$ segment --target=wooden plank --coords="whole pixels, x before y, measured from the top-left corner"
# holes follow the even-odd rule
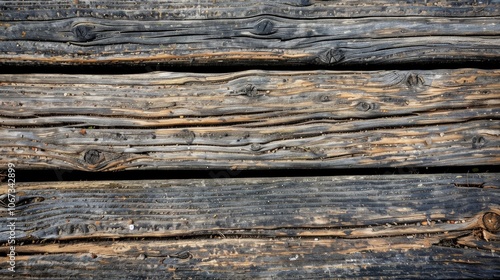
[[[500,125],[498,121],[500,109],[500,70],[457,69],[425,71],[378,71],[370,72],[330,71],[288,72],[250,71],[225,74],[200,74],[159,72],[136,75],[58,75],[54,74],[0,75],[0,166],[12,162],[20,168],[57,168],[92,171],[151,169],[196,169],[227,168],[238,169],[283,168],[408,167],[475,165],[495,165],[500,163]]]
[[[122,279],[142,277],[160,278],[280,278],[385,277],[409,278],[438,276],[444,278],[477,277],[484,278],[500,276],[498,264],[500,244],[498,219],[500,212],[500,177],[498,173],[462,174],[411,175],[245,179],[73,182],[22,183],[17,186],[18,204],[15,217],[16,235],[16,276],[59,279],[71,276]],[[6,242],[9,234],[5,210],[0,221],[1,242]],[[1,270],[1,277],[11,276],[9,271]],[[8,253],[10,248],[2,245],[0,252]]]
[[[16,272],[12,273],[4,269],[0,271],[0,275],[6,278],[11,275],[33,279],[101,278],[110,279],[246,279],[250,278],[265,279],[298,279],[367,278],[403,278],[408,279],[437,277],[441,279],[480,278],[486,279],[498,278],[500,274],[498,263],[500,256],[497,251],[485,251],[472,249],[447,247],[439,244],[440,235],[432,235],[413,238],[401,237],[352,240],[323,238],[315,239],[232,239],[148,241],[87,242],[79,242],[72,244],[43,244],[18,246],[19,254],[16,259]],[[6,252],[6,247],[0,247],[2,253]]]
[[[109,1],[85,1],[49,0],[27,1],[5,0],[0,5],[0,19],[12,21],[58,19],[80,17],[91,17],[103,19],[126,19],[159,20],[173,19],[178,20],[247,18],[267,14],[299,19],[377,17],[408,16],[472,17],[500,16],[500,7],[497,1],[445,0],[410,1],[385,0],[363,1],[359,0],[341,1],[313,0],[176,0],[159,0],[143,2],[138,5],[136,1],[129,0]]]
[[[500,61],[500,45],[499,4],[488,1],[474,4],[469,1],[440,1],[415,4],[398,1],[378,1],[368,4],[358,1],[351,1],[347,4],[336,1],[309,1],[285,0],[267,4],[257,1],[243,4],[239,1],[206,1],[202,2],[177,1],[172,4],[160,3],[137,5],[127,1],[115,1],[106,5],[97,0],[94,5],[86,3],[69,5],[58,8],[56,2],[38,1],[40,10],[34,10],[23,2],[16,4],[11,1],[2,5],[0,36],[0,62],[20,65],[49,64],[91,65],[160,63],[171,65],[242,65],[247,66],[281,65],[320,65],[326,67],[408,63],[413,65],[427,63],[470,62],[494,63]]]
[[[129,181],[19,183],[16,187],[18,195],[16,214],[16,236],[19,241],[115,238],[155,238],[217,235],[314,237],[325,236],[345,238],[370,238],[386,236],[463,232],[479,229],[495,233],[500,224],[487,222],[500,213],[500,177],[496,174],[463,174],[421,175],[408,175],[292,178]],[[6,242],[9,236],[8,219],[2,219],[0,223],[0,241]],[[7,210],[0,215],[7,218]]]

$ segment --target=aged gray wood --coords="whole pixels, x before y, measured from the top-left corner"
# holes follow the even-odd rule
[[[455,278],[470,277],[496,278],[500,272],[498,265],[500,244],[498,219],[500,212],[500,177],[498,173],[458,174],[314,177],[298,178],[127,181],[22,183],[17,185],[18,199],[16,215],[16,276],[58,279],[72,276],[123,279],[142,277],[165,278],[257,278],[393,277],[403,278],[424,277]],[[6,219],[0,219],[1,241],[6,242],[8,234]],[[2,277],[11,276],[7,270],[1,270]],[[9,248],[2,245],[0,252],[7,253]],[[8,212],[2,210],[1,215],[5,218]]]
[[[469,17],[500,16],[500,7],[497,0],[472,1],[468,0],[437,0],[415,1],[379,0],[369,1],[354,0],[346,1],[308,0],[176,0],[161,0],[137,2],[128,0],[112,1],[88,1],[76,0],[72,1],[58,0],[21,1],[13,0],[4,0],[0,5],[0,18],[7,20],[42,20],[78,17],[92,17],[106,19],[128,19],[147,20],[170,19],[182,20],[193,19],[220,19],[243,18],[267,14],[299,19],[363,17],[386,16],[430,16],[453,17]]]
[[[500,213],[500,178],[497,173],[485,174],[405,175],[251,179],[167,180],[153,181],[69,182],[19,183],[17,187],[19,200],[16,212],[16,236],[19,241],[40,240],[67,240],[76,239],[150,237],[177,237],[219,235],[312,237],[325,236],[344,238],[369,238],[387,236],[463,232],[481,228],[485,231],[495,233],[499,230],[499,224],[486,222],[485,217],[497,218]],[[9,237],[8,220],[3,218],[0,222],[0,240],[5,242]],[[490,242],[496,238],[485,236]],[[2,216],[7,218],[7,211],[3,211]]]
[[[235,7],[226,8],[236,11],[234,15],[214,7],[212,16],[201,16],[202,6],[198,5],[179,10],[187,19],[179,19],[167,11],[163,17],[159,15],[162,11],[153,12],[139,8],[138,14],[95,11],[91,9],[82,12],[68,7],[66,11],[77,15],[67,15],[59,10],[17,11],[12,7],[1,13],[0,44],[0,62],[21,65],[44,64],[70,64],[74,65],[119,63],[124,64],[150,64],[157,63],[187,65],[283,65],[360,66],[367,64],[381,64],[455,62],[479,62],[492,63],[500,61],[500,27],[498,13],[499,7],[494,3],[474,7],[461,1],[454,7],[450,7],[451,2],[429,3],[432,8],[405,5],[388,8],[371,4],[355,8],[360,2],[348,4],[348,10],[339,4],[329,4],[323,1],[304,7],[296,7],[280,3],[273,4],[269,10],[262,4],[248,14]],[[309,9],[308,17],[296,16],[297,9]],[[384,1],[389,5],[396,1]]]
[[[500,109],[500,72],[496,70],[457,69],[453,70],[356,72],[344,71],[280,72],[250,71],[225,74],[200,74],[159,72],[137,75],[58,75],[54,74],[0,75],[0,166],[12,162],[20,168],[57,168],[99,171],[147,169],[195,169],[218,168],[247,169],[270,168],[337,168],[356,167],[494,165],[500,163],[500,125],[498,121]]]

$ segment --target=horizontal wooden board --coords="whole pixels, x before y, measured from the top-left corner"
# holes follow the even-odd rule
[[[500,164],[500,70],[457,69],[455,70],[354,72],[344,71],[281,72],[251,71],[222,74],[200,74],[159,72],[136,75],[60,75],[54,74],[0,75],[0,166],[12,162],[20,168],[60,168],[72,170],[103,171],[149,169],[203,169],[322,168],[487,165]]]
[[[465,231],[480,229],[494,233],[498,230],[499,224],[494,222],[500,212],[500,177],[497,173],[484,174],[405,175],[294,178],[178,180],[19,183],[16,187],[18,198],[15,220],[17,240],[66,240],[88,238],[143,238],[200,236],[217,235],[316,237],[323,236],[346,238],[366,238]],[[8,241],[9,233],[7,211],[3,211],[0,223],[0,241]],[[2,200],[7,203],[5,194]]]
[[[457,248],[442,246],[439,242],[441,235],[430,235],[409,239],[405,237],[381,238],[352,240],[323,238],[315,239],[228,239],[165,241],[131,241],[58,244],[24,245],[16,247],[19,253],[16,259],[16,272],[12,273],[2,268],[0,275],[5,278],[12,276],[33,279],[101,278],[110,279],[222,279],[293,279],[372,278],[403,278],[407,279],[424,278],[454,279],[471,278],[491,279],[500,277],[500,271],[498,263],[500,256],[497,251],[485,251],[461,247]],[[8,254],[7,247],[0,247],[0,252]]]
[[[139,4],[132,0],[105,1],[67,0],[34,0],[28,1],[4,0],[0,5],[0,19],[21,21],[26,20],[43,20],[82,17],[91,17],[103,19],[119,19],[160,20],[173,19],[177,20],[245,18],[267,14],[299,19],[336,18],[411,16],[471,17],[500,16],[500,7],[497,0],[437,0],[415,1],[383,0],[365,1],[359,0],[339,1],[317,0],[168,0],[143,1]]]
[[[190,66],[211,65],[251,66],[278,65],[315,65],[323,67],[378,65],[409,63],[413,65],[427,63],[500,62],[500,31],[498,5],[482,3],[475,7],[463,2],[451,7],[451,0],[437,7],[431,2],[429,7],[409,4],[402,4],[391,7],[372,4],[356,6],[361,1],[353,1],[345,7],[338,1],[321,1],[305,7],[293,7],[282,2],[274,3],[269,10],[261,4],[249,4],[254,9],[246,12],[236,0],[228,9],[236,10],[235,14],[214,8],[208,17],[201,16],[202,6],[198,5],[178,10],[188,15],[179,19],[169,10],[160,15],[166,8],[161,8],[155,13],[140,5],[138,14],[88,9],[84,11],[70,8],[64,10],[32,10],[20,5],[20,11],[8,5],[0,15],[0,63],[21,65],[45,64],[96,65],[121,64],[161,64]],[[302,9],[309,9],[309,16],[299,16]],[[449,14],[437,17],[432,15],[443,13]],[[388,4],[400,1],[381,1]]]
[[[280,278],[385,277],[408,278],[438,276],[442,278],[480,277],[497,277],[500,272],[498,265],[500,244],[499,228],[500,200],[500,177],[498,173],[462,174],[359,176],[190,180],[169,180],[23,183],[17,185],[18,206],[14,216],[7,218],[7,211],[0,212],[0,237],[4,245],[10,234],[8,222],[15,217],[16,251],[16,273],[1,269],[1,277],[13,275],[20,277],[62,279],[77,275],[81,278],[134,279],[143,277],[160,278]],[[0,246],[0,253],[9,254],[9,246]]]

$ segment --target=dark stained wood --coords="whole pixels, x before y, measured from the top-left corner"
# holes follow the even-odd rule
[[[172,237],[219,235],[315,237],[324,236],[347,238],[371,238],[375,237],[465,231],[479,228],[494,233],[498,230],[484,223],[488,217],[500,213],[500,177],[496,174],[405,175],[292,178],[141,181],[20,183],[17,187],[19,199],[16,215],[17,235],[18,240],[62,240],[95,238]],[[8,239],[7,219],[0,222],[0,242]],[[7,210],[2,215],[6,218]]]
[[[490,279],[500,277],[498,251],[489,251],[441,246],[439,242],[443,235],[432,235],[413,238],[401,237],[354,240],[321,238],[317,240],[307,239],[224,239],[176,241],[82,242],[71,244],[48,244],[19,246],[20,255],[18,259],[15,275],[33,279],[99,278],[104,279],[187,279],[247,279],[251,278],[264,279],[324,279],[362,277],[369,278],[435,278],[446,279],[477,278]],[[12,275],[3,268],[0,275],[6,278]],[[1,247],[0,251],[6,252],[5,247]]]
[[[441,278],[480,277],[496,277],[500,272],[498,264],[500,244],[498,234],[488,221],[500,214],[500,175],[485,174],[461,174],[365,176],[247,179],[78,182],[23,183],[18,185],[19,205],[16,214],[17,241],[16,276],[63,278],[75,275],[85,278],[91,277],[117,279],[142,277],[215,278],[277,278],[386,277],[429,277],[437,274]],[[7,241],[6,221],[0,219],[1,241]],[[0,274],[5,277],[11,273],[3,269]],[[5,254],[9,247],[1,246],[0,251]]]
[[[494,1],[428,1],[417,3],[390,0],[378,1],[302,1],[295,0],[273,1],[210,1],[157,1],[153,3],[143,2],[139,5],[134,1],[114,1],[110,3],[81,1],[61,5],[60,1],[31,1],[30,5],[24,1],[9,1],[2,3],[0,14],[0,62],[19,65],[49,64],[102,65],[111,63],[126,64],[150,64],[159,63],[173,65],[238,65],[251,66],[278,65],[319,65],[323,67],[410,63],[415,64],[443,62],[478,62],[489,63],[500,62],[500,26],[499,22],[500,6]]]
[[[491,165],[500,164],[500,125],[498,121],[500,109],[500,72],[496,70],[458,69],[454,70],[353,72],[347,71],[276,72],[251,71],[222,74],[201,74],[158,72],[138,75],[65,75],[47,74],[25,75],[0,75],[0,152],[0,166],[12,162],[20,168],[57,168],[98,171],[149,169],[192,169],[221,168],[244,169],[275,168],[320,168]]]
[[[84,75],[40,74],[0,75],[0,252],[7,267],[10,253],[15,250],[16,272],[0,269],[0,278],[45,279],[387,279],[457,279],[461,278],[500,279],[500,173],[436,174],[342,176],[339,172],[350,168],[427,167],[453,167],[500,165],[500,69],[400,70],[468,67],[489,68],[500,63],[500,2],[496,0],[376,0],[372,1],[284,0],[118,0],[114,1],[80,0],[8,0],[0,2],[0,65],[2,72],[23,70],[43,73],[47,66],[79,66],[50,68],[73,72],[118,69],[107,65],[126,66],[125,72],[148,72],[134,75]],[[15,165],[14,169],[105,171],[132,170],[210,170],[211,179],[120,180],[118,174],[116,181],[16,183],[16,208],[11,217],[8,206],[7,172],[1,168]],[[336,177],[236,178],[241,169],[323,169]],[[214,74],[157,72],[153,69],[185,69],[215,72],[255,69],[286,69],[291,71],[250,71]],[[353,70],[400,69],[391,71],[357,71]]]

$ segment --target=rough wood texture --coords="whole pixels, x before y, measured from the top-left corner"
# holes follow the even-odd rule
[[[146,181],[23,183],[17,186],[20,199],[17,210],[18,239],[51,240],[65,240],[78,238],[171,237],[222,234],[289,236],[332,236],[346,238],[353,238],[461,231],[484,227],[483,216],[486,212],[498,212],[500,198],[498,173],[478,175],[464,174],[460,175],[403,175],[372,177],[368,176],[303,178],[242,179]],[[0,241],[6,241],[8,236],[7,220],[2,220]],[[421,226],[421,222],[433,224],[428,226]],[[129,229],[130,224],[134,225],[134,230]]]
[[[417,277],[438,275],[442,278],[481,277],[497,277],[500,272],[498,265],[500,197],[500,174],[449,174],[445,175],[415,175],[246,179],[141,181],[24,183],[18,185],[19,198],[16,225],[20,244],[17,248],[18,275],[41,277],[66,277],[73,275],[102,277],[114,270],[113,277],[180,277],[240,278],[251,276],[264,278],[317,277]],[[8,235],[6,221],[0,220],[1,240],[5,243]],[[111,242],[108,238],[123,239]],[[3,253],[9,248],[1,247]]]
[[[12,162],[20,168],[60,168],[76,170],[104,171],[130,169],[283,168],[317,168],[491,165],[500,164],[500,70],[457,69],[453,70],[414,71],[344,72],[317,71],[313,72],[274,72],[252,71],[224,74],[152,73],[137,75],[0,75],[0,166]]]
[[[453,279],[474,278],[491,279],[500,277],[500,271],[498,267],[499,256],[498,251],[486,251],[470,249],[445,247],[439,244],[439,235],[413,238],[381,238],[361,240],[352,240],[321,238],[317,241],[308,239],[267,240],[259,239],[240,239],[164,241],[99,242],[70,244],[30,245],[18,247],[21,253],[18,259],[16,276],[32,279],[65,279],[69,278],[90,279],[247,279],[323,279],[359,277],[377,279],[381,278],[416,279],[426,278]],[[2,269],[0,275],[6,278],[11,275]],[[5,252],[4,246],[0,250]]]
[[[283,65],[305,64],[326,66],[378,64],[456,62],[500,62],[500,27],[499,20],[500,8],[497,1],[427,1],[419,3],[409,3],[405,1],[338,1],[302,1],[292,0],[263,2],[259,1],[210,1],[141,2],[140,6],[133,1],[116,1],[109,3],[81,1],[71,4],[61,5],[60,1],[3,1],[0,14],[0,62],[14,64],[103,64],[116,63],[125,64],[160,63],[182,65]]]
[[[436,0],[416,1],[382,0],[365,1],[359,0],[339,1],[317,0],[166,0],[142,1],[138,6],[138,1],[132,0],[106,1],[93,1],[79,0],[75,1],[61,0],[45,0],[31,1],[5,0],[0,3],[0,18],[7,20],[42,20],[84,17],[91,17],[108,19],[164,20],[168,19],[183,20],[208,19],[224,19],[245,18],[268,14],[297,19],[379,17],[407,16],[470,17],[500,16],[500,7],[497,0]]]

